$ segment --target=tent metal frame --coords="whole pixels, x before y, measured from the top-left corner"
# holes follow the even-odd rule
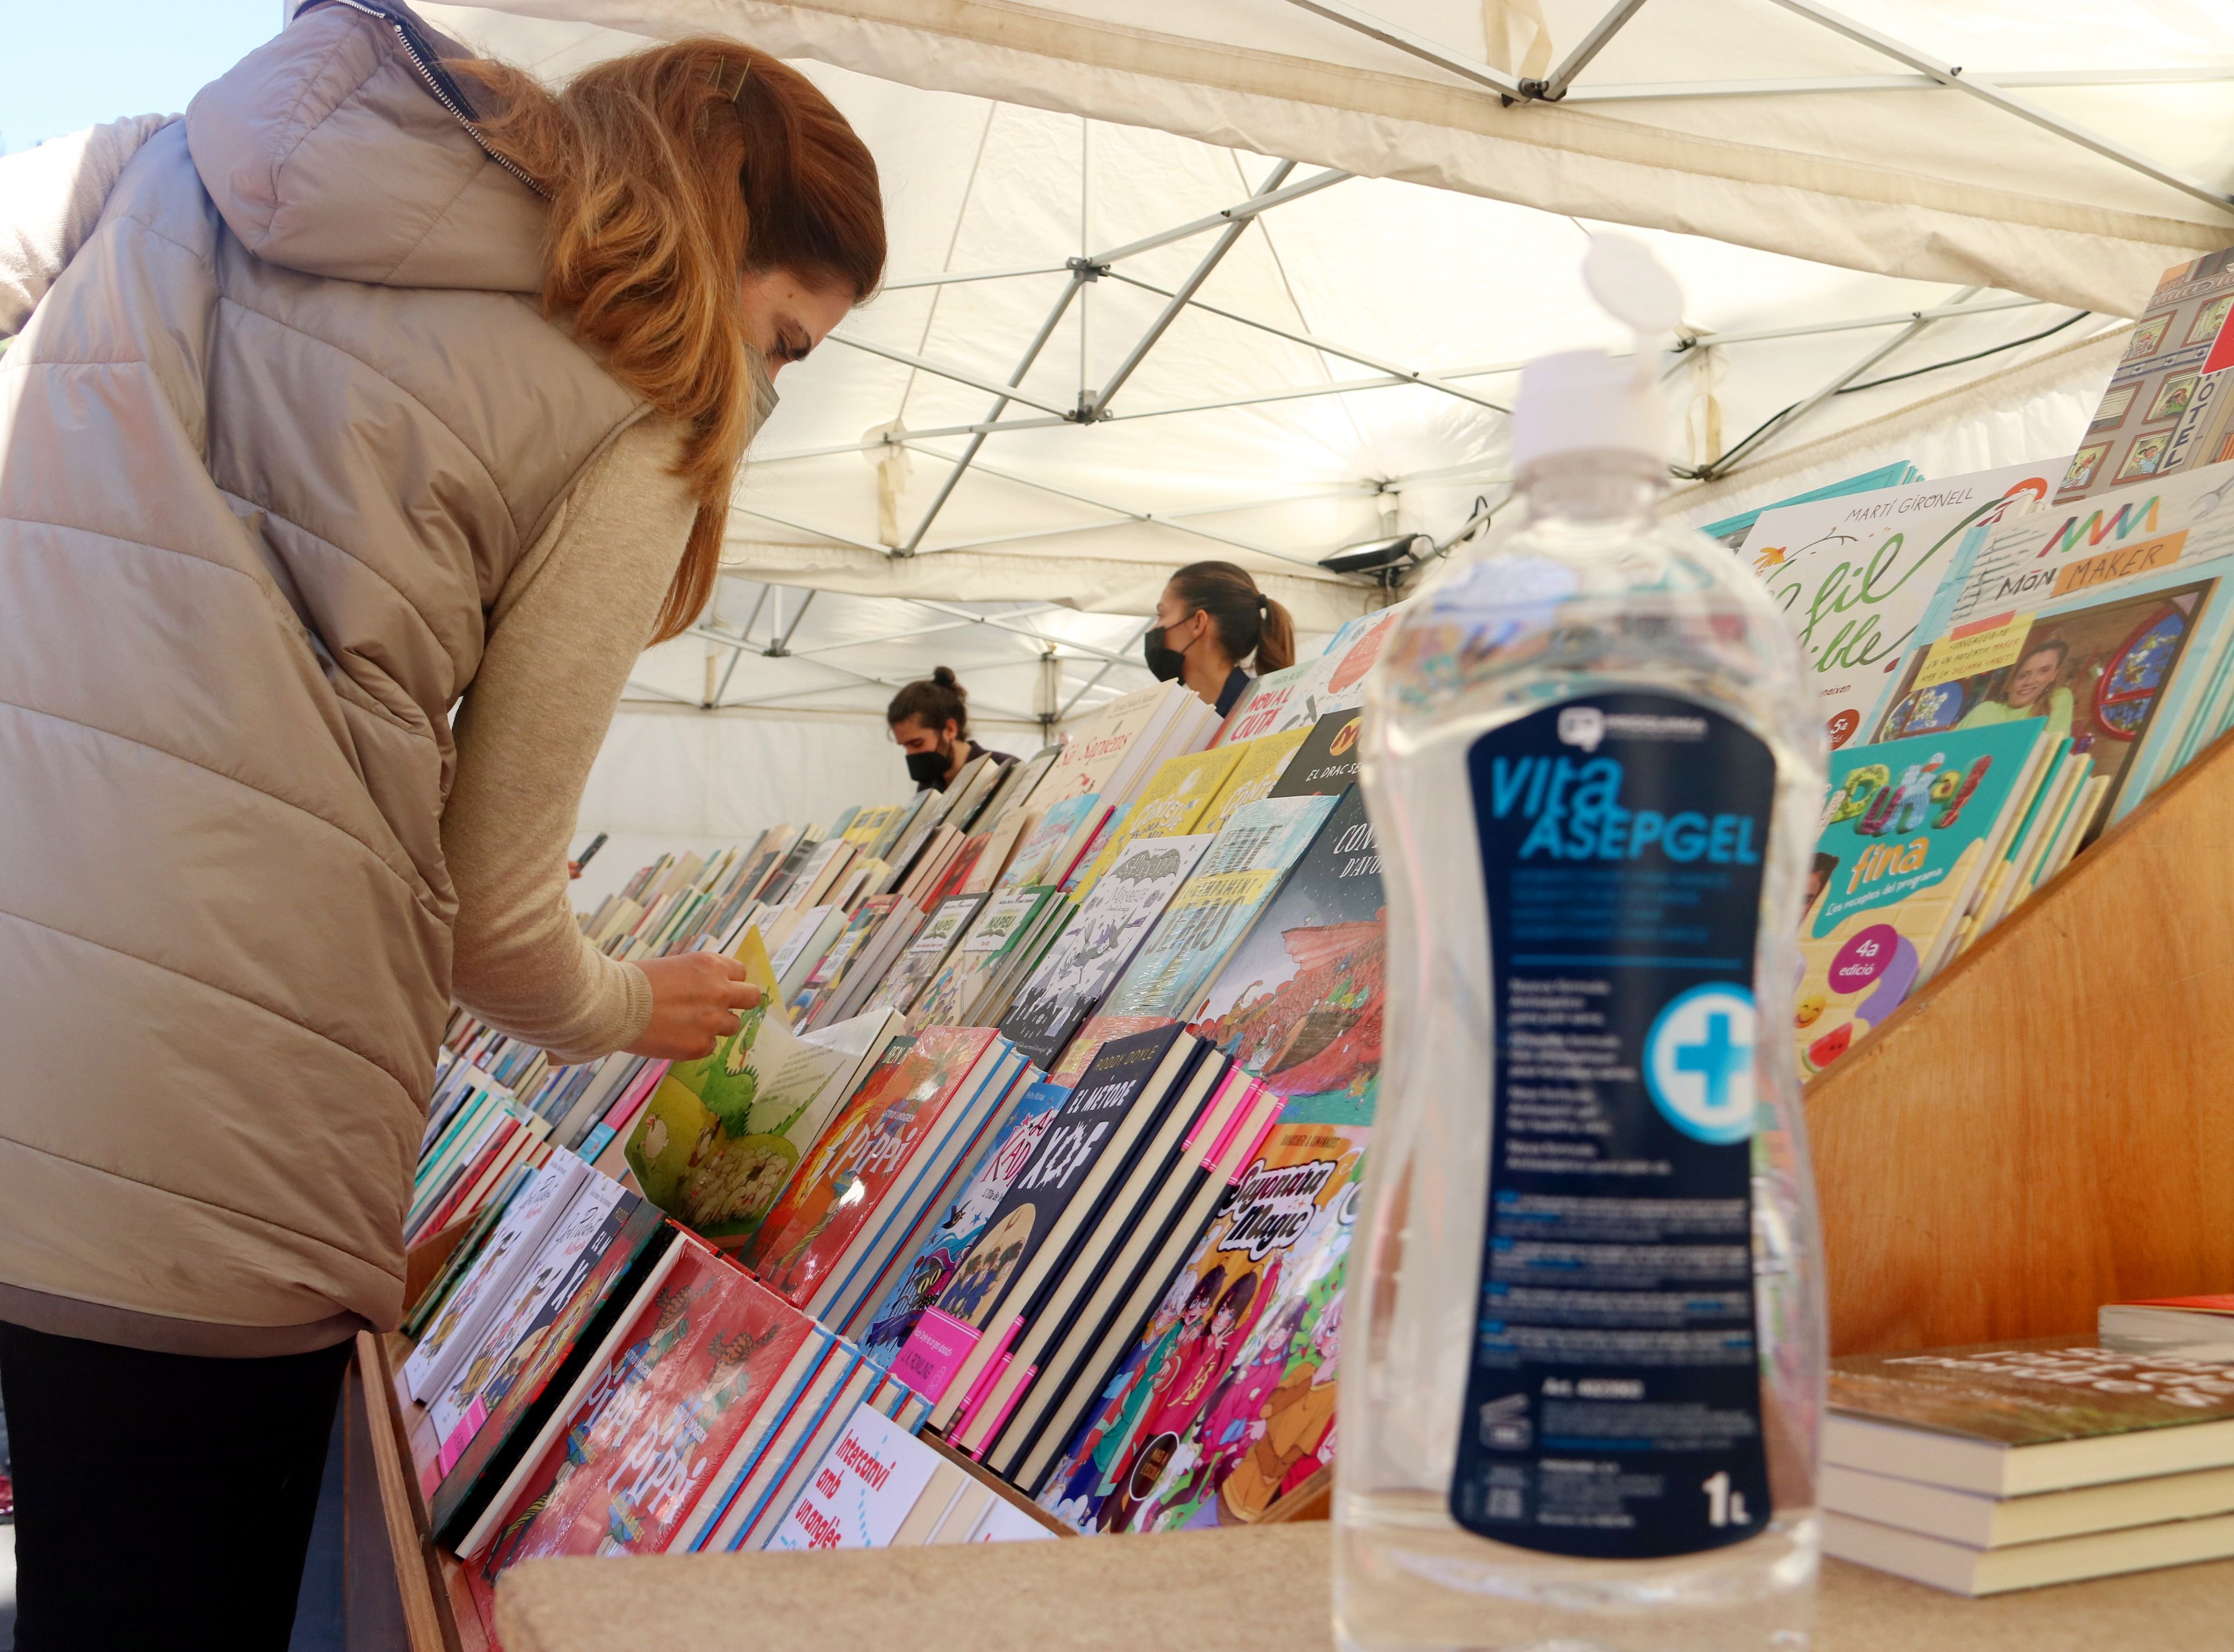
[[[1308,568],[1313,559],[1240,538],[1195,519],[1286,504],[1386,493],[1427,477],[1392,477],[1303,493],[1153,512],[1128,506],[990,462],[983,450],[990,436],[1075,425],[1212,413],[1387,389],[1426,389],[1502,414],[1509,406],[1466,382],[1516,374],[1519,360],[1430,371],[1205,300],[1201,290],[1251,225],[1277,209],[1348,180],[1349,173],[1329,168],[1297,179],[1297,162],[1281,159],[1251,193],[1225,208],[1139,238],[1055,264],[927,273],[888,280],[886,291],[1058,276],[1065,278],[1005,382],[958,362],[892,347],[843,329],[829,336],[837,343],[991,395],[990,407],[972,422],[909,429],[899,423],[865,440],[753,457],[754,467],[898,447],[945,467],[935,495],[898,545],[883,544],[741,502],[735,513],[821,540],[899,560],[1143,525]],[[1613,104],[1665,98],[1776,95],[1827,91],[1950,90],[1977,100],[2167,186],[2234,212],[2234,199],[2015,94],[2016,88],[2230,81],[2234,69],[2041,71],[1984,75],[1936,58],[1815,0],[1773,0],[1781,9],[1894,61],[1905,72],[1877,75],[1583,86],[1577,81],[1647,2],[1613,0],[1594,25],[1541,79],[1517,75],[1452,49],[1343,0],[1287,0],[1288,3],[1421,60],[1511,103]],[[1068,716],[1117,669],[1140,667],[1138,656],[1052,636],[1030,621],[1063,606],[1054,603],[989,604],[985,612],[916,597],[860,598],[898,604],[911,617],[877,635],[791,647],[816,593],[813,586],[787,617],[782,586],[761,581],[741,631],[709,618],[688,634],[730,656],[701,701],[637,681],[630,690],[707,708],[774,708],[827,695],[898,685],[828,656],[977,626],[1015,636],[1021,655],[1052,662],[1054,708],[1035,713],[982,703],[988,715],[1048,723]],[[1120,394],[1180,317],[1192,310],[1373,371],[1370,375],[1166,406],[1119,408]],[[1670,371],[1694,350],[1850,331],[1893,330],[1843,372],[1702,469],[1708,476],[1780,440],[1835,395],[1940,322],[2039,305],[2021,295],[1986,297],[1971,286],[1932,306],[1910,311],[1725,333],[1685,333],[1667,355]],[[1098,386],[1081,381],[1072,406],[1023,386],[1085,289],[1107,278],[1165,301]],[[960,485],[972,472],[1107,513],[1102,519],[926,544]],[[729,682],[745,654],[800,659],[837,679],[815,687],[728,700]],[[1208,234],[1213,238],[1181,282],[1168,287],[1118,267],[1139,255]],[[1436,478],[1507,484],[1484,467],[1460,466]],[[770,602],[774,611],[764,640],[753,634]],[[1066,663],[1082,669],[1075,688],[1061,675]],[[756,579],[742,568],[724,571],[724,581]],[[959,453],[931,444],[964,437]]]

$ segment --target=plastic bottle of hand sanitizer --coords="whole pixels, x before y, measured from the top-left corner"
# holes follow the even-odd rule
[[[1383,652],[1368,694],[1362,777],[1383,848],[1391,903],[1386,1056],[1342,1351],[1336,1505],[1336,1636],[1349,1652],[1734,1652],[1806,1645],[1817,1567],[1816,1470],[1825,1345],[1813,1192],[1801,1132],[1792,1016],[1801,897],[1823,794],[1823,734],[1794,643],[1759,584],[1725,546],[1658,519],[1667,473],[1648,342],[1676,322],[1681,296],[1640,243],[1597,237],[1584,273],[1603,304],[1640,331],[1636,364],[1588,353],[1547,357],[1525,369],[1512,434],[1519,519],[1417,601]]]

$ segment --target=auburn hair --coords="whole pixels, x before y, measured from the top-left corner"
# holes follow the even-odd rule
[[[520,70],[487,60],[452,61],[445,67],[490,95],[475,128],[488,147],[533,178],[552,202],[544,245],[545,310],[565,321],[620,383],[688,428],[679,469],[698,506],[692,530],[659,616],[653,641],[666,641],[696,623],[715,584],[735,473],[769,402],[767,366],[745,330],[738,289],[744,274],[781,269],[813,284],[843,284],[861,303],[880,284],[887,246],[875,160],[842,114],[800,72],[770,55],[731,40],[698,36],[651,48],[588,68],[555,93]]]
[[[1262,594],[1249,572],[1229,561],[1204,561],[1181,567],[1168,581],[1172,591],[1191,609],[1209,614],[1227,656],[1238,663],[1253,656],[1257,675],[1287,669],[1296,662],[1292,618],[1282,604]]]

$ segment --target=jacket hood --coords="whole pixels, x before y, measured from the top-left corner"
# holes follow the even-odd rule
[[[402,18],[444,58],[472,56],[386,0],[373,7],[338,0],[306,13],[196,95],[186,114],[187,145],[205,187],[234,236],[261,260],[308,274],[394,286],[540,293],[543,284],[540,249],[548,211],[545,201],[489,157],[421,77],[395,25]]]

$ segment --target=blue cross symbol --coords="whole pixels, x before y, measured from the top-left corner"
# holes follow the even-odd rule
[[[1730,1034],[1731,1019],[1728,1013],[1717,1011],[1708,1014],[1706,1035],[1700,1041],[1674,1045],[1674,1060],[1677,1071],[1702,1074],[1706,1087],[1706,1108],[1718,1113],[1726,1108],[1733,1075],[1751,1063],[1752,1044],[1733,1042]]]
[[[1721,1146],[1744,1140],[1752,1134],[1754,1110],[1753,1069],[1757,1019],[1751,992],[1737,983],[1709,983],[1681,993],[1662,1009],[1645,1039],[1643,1063],[1647,1088],[1660,1113],[1678,1130],[1697,1140]]]

